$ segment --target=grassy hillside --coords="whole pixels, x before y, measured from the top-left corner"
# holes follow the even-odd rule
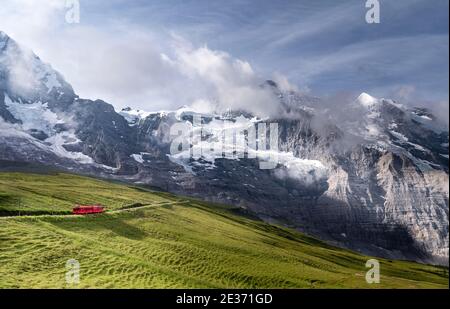
[[[59,288],[72,287],[65,284],[66,260],[77,259],[81,266],[80,288],[309,288],[448,288],[448,275],[444,269],[409,262],[381,260],[381,284],[371,286],[365,282],[365,264],[367,257],[345,250],[336,248],[291,230],[270,225],[237,215],[229,208],[174,197],[168,194],[147,192],[141,189],[68,174],[42,175],[11,173],[0,173],[0,209],[5,217],[0,217],[0,288]],[[106,214],[88,216],[54,215],[70,211],[74,203],[103,203],[110,209]],[[122,209],[137,202],[144,205],[136,208]],[[33,215],[25,216],[10,216],[19,211]]]
[[[66,174],[48,174],[0,173],[0,214],[7,215],[10,213],[15,214],[47,214],[70,213],[75,204],[84,204],[99,203],[107,206],[109,210],[117,209],[138,203],[146,204],[172,201],[162,196],[170,196],[162,193],[156,194],[149,194],[145,191],[137,188],[132,188],[122,185],[101,181],[91,178]]]

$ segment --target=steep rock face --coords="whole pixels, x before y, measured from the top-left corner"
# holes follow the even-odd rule
[[[314,209],[319,213],[310,217],[322,217],[318,224],[326,224],[329,233],[335,241],[345,242],[351,248],[364,251],[361,244],[363,242],[372,244],[366,250],[374,254],[383,254],[394,257],[413,258],[428,261],[443,262],[448,256],[448,190],[443,185],[436,187],[436,183],[439,179],[448,181],[448,174],[442,171],[432,170],[425,172],[418,170],[407,157],[389,152],[381,152],[362,148],[351,153],[347,162],[340,161],[339,165],[333,162],[330,167],[330,176],[328,180],[330,187],[320,199]]]
[[[94,159],[95,162],[120,170],[124,170],[128,173],[137,171],[134,167],[127,168],[127,161],[130,155],[136,151],[132,142],[135,140],[135,131],[130,127],[123,117],[117,114],[111,105],[99,100],[95,101],[77,99],[74,103],[72,111],[74,115],[73,119],[77,124],[76,134],[80,140],[80,148],[81,152]]]
[[[380,100],[363,93],[355,102],[342,103],[336,108],[319,98],[281,91],[274,82],[268,81],[261,87],[269,87],[278,98],[283,114],[273,119],[260,119],[244,111],[230,111],[222,115],[202,115],[205,135],[197,144],[216,142],[227,126],[247,130],[261,122],[278,124],[279,148],[277,166],[273,169],[260,169],[262,159],[214,157],[210,152],[201,158],[185,158],[170,153],[172,139],[169,128],[176,123],[184,123],[194,127],[193,120],[197,113],[185,107],[173,112],[148,112],[125,109],[117,114],[111,105],[99,100],[95,101],[80,99],[59,73],[0,32],[0,161],[37,163],[72,171],[147,185],[173,192],[243,207],[267,221],[288,225],[334,243],[370,254],[396,258],[405,258],[428,262],[448,263],[448,129],[443,129],[430,112],[422,108],[410,109],[390,100]],[[32,87],[24,87],[19,72],[28,72]]]
[[[390,223],[399,223],[407,228],[408,231],[416,241],[417,245],[426,252],[430,252],[434,256],[443,258],[448,257],[448,224],[445,223],[448,218],[448,176],[445,172],[432,169],[423,171],[419,169],[413,164],[409,158],[390,154],[385,154],[378,163],[378,182],[385,192],[385,199],[384,208],[385,216],[384,221]]]
[[[294,151],[297,156],[318,159],[326,165],[328,170],[328,190],[311,206],[298,208],[295,216],[285,216],[295,226],[355,249],[372,254],[444,263],[448,260],[448,132],[438,128],[429,112],[425,118],[423,109],[409,109],[392,101],[375,99],[365,94],[357,100],[356,105],[346,107],[346,113],[353,115],[358,114],[357,122],[341,121],[338,126],[328,124],[319,130],[315,130],[314,118],[311,122],[302,120],[296,125],[291,120],[286,129],[281,129],[283,148]],[[365,102],[361,108],[361,100]]]

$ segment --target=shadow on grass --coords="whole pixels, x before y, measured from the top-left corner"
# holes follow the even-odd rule
[[[8,204],[10,205],[12,204],[16,204],[20,201],[19,200],[18,198],[13,196],[6,193],[0,192],[0,206]]]
[[[84,233],[82,232],[87,232],[100,233],[103,231],[108,230],[112,232],[118,236],[126,238],[133,240],[141,240],[148,236],[146,232],[126,222],[123,218],[113,217],[109,217],[109,215],[101,214],[103,215],[95,215],[88,217],[80,218],[80,220],[68,222],[54,221],[50,223],[64,229]]]
[[[128,223],[124,220],[119,218],[115,218],[111,220],[101,220],[95,221],[95,224],[111,231],[119,236],[135,240],[140,240],[144,239],[147,235],[144,231]]]

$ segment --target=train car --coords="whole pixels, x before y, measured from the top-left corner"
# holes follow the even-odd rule
[[[78,215],[84,215],[91,214],[102,213],[105,211],[105,207],[101,205],[76,205],[76,207],[74,207],[72,213]]]

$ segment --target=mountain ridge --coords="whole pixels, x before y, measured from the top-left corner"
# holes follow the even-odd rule
[[[273,119],[262,119],[244,111],[231,111],[225,115],[206,115],[205,126],[214,135],[224,131],[217,130],[219,124],[238,124],[243,128],[265,121],[278,122],[280,154],[289,154],[289,160],[281,162],[275,170],[259,170],[258,160],[250,159],[202,158],[195,160],[181,160],[170,155],[170,126],[178,122],[189,122],[192,126],[194,111],[184,107],[179,110],[148,113],[116,112],[113,106],[100,100],[93,101],[79,98],[61,75],[35,58],[28,59],[20,51],[8,49],[8,43],[0,51],[0,137],[0,160],[29,162],[50,165],[71,171],[159,187],[171,192],[241,206],[269,222],[278,222],[298,229],[335,244],[370,254],[448,264],[448,185],[448,131],[442,130],[425,109],[410,109],[391,100],[379,99],[364,94],[349,104],[329,103],[319,98],[309,97],[292,91],[282,92],[275,83],[267,83],[276,92],[283,114]],[[32,72],[33,88],[23,90],[15,84],[15,62]],[[327,170],[326,178],[313,166],[312,161],[319,161]],[[43,74],[34,67],[47,69]],[[53,76],[60,84],[50,82]],[[364,104],[352,104],[362,100]]]

